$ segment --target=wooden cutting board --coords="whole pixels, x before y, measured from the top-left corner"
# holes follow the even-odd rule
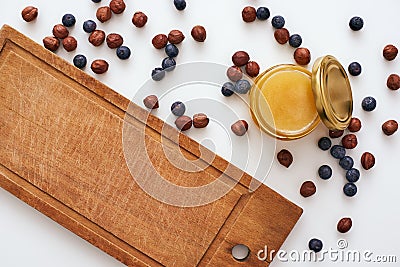
[[[257,252],[266,246],[270,249],[278,250],[301,215],[301,209],[263,184],[254,191],[248,189],[253,178],[234,167],[227,171],[228,163],[177,131],[90,76],[5,24],[0,33],[0,185],[19,198],[73,232],[129,266],[268,266],[270,262],[258,260]],[[124,126],[132,129],[125,139],[136,140],[137,135],[142,135],[145,141],[144,150],[137,150],[131,160],[143,174],[142,178],[151,185],[155,179],[154,175],[145,169],[149,162],[164,179],[174,184],[189,187],[197,187],[218,180],[221,186],[232,186],[226,195],[213,202],[201,206],[181,207],[167,204],[151,196],[143,191],[127,166],[123,149],[123,136]],[[172,164],[165,155],[165,149],[171,157],[182,155],[200,169],[194,172],[185,171]],[[246,244],[250,249],[250,256],[243,262],[236,261],[231,254],[231,248],[237,244]],[[178,136],[178,144],[172,140],[171,136]],[[180,195],[173,196],[180,201]],[[129,115],[125,114],[129,106]]]

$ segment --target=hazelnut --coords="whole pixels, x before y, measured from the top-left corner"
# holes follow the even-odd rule
[[[306,198],[307,197],[309,197],[315,194],[316,192],[316,188],[315,184],[311,181],[306,181],[301,185],[300,192],[301,195]]]
[[[274,36],[276,40],[279,44],[284,44],[288,42],[289,40],[290,35],[288,30],[285,28],[279,28],[281,29],[276,29],[274,33]]]
[[[107,35],[106,40],[107,46],[112,49],[116,48],[122,45],[123,43],[123,39],[121,35],[116,33],[111,33]]]
[[[358,141],[356,135],[352,134],[346,134],[342,139],[342,146],[347,149],[352,149],[356,147],[358,143]]]
[[[153,46],[157,49],[161,49],[165,47],[167,45],[168,41],[168,37],[164,34],[157,34],[157,35],[153,37],[152,42]]]
[[[353,117],[350,121],[350,123],[348,127],[348,130],[351,132],[357,132],[361,129],[362,125],[360,120],[357,118]]]
[[[97,9],[96,16],[99,21],[103,23],[111,19],[111,15],[112,15],[110,7],[106,6],[102,6],[104,7],[100,7]]]
[[[92,62],[91,67],[92,71],[97,74],[101,74],[105,73],[108,69],[109,66],[107,62],[106,61],[101,59],[97,59]]]
[[[247,52],[243,51],[238,51],[234,53],[232,57],[232,61],[234,64],[235,65],[239,67],[246,65],[248,63],[250,58]]]
[[[310,63],[311,59],[310,51],[306,48],[297,48],[294,53],[294,58],[297,64],[302,65],[306,65]]]
[[[126,6],[126,5],[123,0],[111,0],[109,6],[112,12],[116,14],[120,14],[125,10]]]
[[[246,65],[245,69],[247,74],[251,77],[256,77],[259,73],[260,68],[258,64],[254,61],[249,61]]]
[[[140,28],[144,26],[147,22],[148,19],[146,15],[142,12],[135,12],[132,18],[132,22],[136,27]]]
[[[389,136],[394,134],[398,129],[398,123],[394,120],[389,120],[384,123],[383,123],[382,127],[382,131],[383,131],[385,135]]]
[[[51,36],[47,36],[49,37],[45,37],[43,40],[44,47],[49,50],[54,52],[55,51],[59,48],[60,43],[59,39],[56,38]]]
[[[150,109],[155,109],[159,108],[159,104],[157,96],[153,95],[150,95],[145,98],[144,98],[143,102],[146,107]]]
[[[291,165],[293,161],[293,157],[289,150],[285,150],[287,149],[283,149],[277,154],[277,158],[279,163],[287,168]]]
[[[246,6],[242,11],[242,17],[243,21],[247,22],[251,22],[255,21],[256,17],[256,10],[255,8],[250,6]]]
[[[241,79],[243,75],[242,70],[237,66],[232,66],[227,69],[227,73],[226,74],[229,79],[234,82],[235,82]]]
[[[204,42],[206,39],[206,31],[204,27],[200,25],[197,25],[193,27],[191,31],[191,34],[194,40],[198,42]]]
[[[248,128],[248,123],[244,120],[238,120],[238,121],[231,125],[231,128],[232,132],[238,136],[242,136],[247,132]]]
[[[390,61],[395,59],[398,53],[398,49],[393,45],[389,44],[390,45],[386,45],[383,50],[383,56],[386,60]]]
[[[30,22],[36,19],[38,15],[38,8],[32,6],[28,6],[24,8],[21,13],[22,18],[27,22]]]
[[[69,31],[68,30],[65,26],[61,24],[58,24],[54,26],[52,32],[55,37],[61,39],[63,39],[69,35]]]
[[[343,218],[338,222],[337,227],[337,231],[341,233],[345,233],[349,231],[350,230],[352,226],[352,222],[351,218]]]
[[[65,50],[68,52],[74,51],[77,47],[77,41],[74,37],[70,36],[67,36],[67,37],[63,39],[62,43]]]
[[[329,136],[332,138],[338,138],[342,136],[344,132],[343,130],[329,130]]]
[[[168,41],[173,44],[178,44],[182,42],[185,38],[184,34],[179,30],[171,30],[168,35]]]
[[[192,126],[192,119],[189,117],[185,115],[181,115],[183,116],[178,117],[175,122],[176,127],[181,131],[185,131],[191,128]]]
[[[104,42],[105,38],[105,32],[101,30],[95,30],[90,34],[88,39],[91,44],[95,46],[99,46]]]
[[[209,119],[206,114],[202,113],[198,113],[193,116],[193,126],[196,128],[202,128],[206,127],[209,123]]]
[[[387,87],[392,90],[398,90],[400,87],[400,76],[396,74],[390,74],[388,78],[387,79]]]
[[[364,154],[363,152],[361,159],[361,163],[364,169],[367,170],[371,169],[375,164],[375,157],[369,152],[365,152]]]

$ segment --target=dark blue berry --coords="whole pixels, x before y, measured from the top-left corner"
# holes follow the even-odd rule
[[[97,3],[101,2],[101,0],[92,0],[92,2]]]
[[[343,186],[343,191],[345,195],[350,197],[354,196],[357,192],[357,186],[353,183],[346,183],[344,187]]]
[[[339,145],[335,145],[331,148],[330,152],[333,157],[337,159],[342,159],[344,156],[345,158],[346,152],[345,148]]]
[[[318,172],[320,178],[326,180],[330,178],[331,178],[332,174],[332,168],[327,165],[323,165],[319,167]]]
[[[128,59],[130,57],[131,53],[130,49],[127,47],[125,46],[121,46],[117,48],[116,53],[118,57],[119,58],[123,60]]]
[[[165,76],[165,72],[163,68],[157,68],[153,69],[151,74],[152,78],[154,81],[158,81],[162,80]]]
[[[350,170],[353,167],[354,163],[353,159],[349,156],[344,156],[341,160],[340,158],[339,164],[342,168],[346,170]]]
[[[179,53],[179,49],[173,44],[167,44],[165,48],[165,52],[168,56],[169,57],[174,58],[172,57],[176,57]]]
[[[356,16],[352,18],[351,18],[349,22],[349,24],[350,28],[354,31],[358,31],[362,29],[364,24],[363,19],[360,17]]]
[[[268,8],[266,7],[259,7],[256,12],[256,17],[260,20],[267,20],[270,16],[270,12]]]
[[[171,106],[171,111],[173,114],[177,116],[181,116],[185,113],[186,109],[185,105],[181,101],[178,101],[174,102]]]
[[[162,62],[162,67],[164,70],[169,72],[170,71],[174,70],[176,66],[176,62],[173,58],[167,57],[168,58],[164,58]]]
[[[349,182],[354,183],[358,181],[360,177],[360,173],[358,169],[352,168],[346,172],[346,178]]]
[[[321,240],[314,238],[310,240],[308,245],[310,250],[315,251],[313,252],[317,252],[316,253],[321,251],[323,247],[323,244]]]
[[[331,147],[332,142],[331,141],[328,137],[323,137],[319,139],[318,143],[318,147],[322,150],[326,151],[327,150]]]
[[[353,62],[349,64],[348,68],[348,72],[353,76],[357,76],[361,74],[362,69],[361,65],[357,62]]]
[[[88,20],[83,23],[83,30],[88,33],[89,33],[93,32],[96,28],[97,26],[96,22],[95,22],[92,20]]]
[[[274,16],[271,21],[272,25],[275,29],[279,29],[284,27],[285,23],[285,19],[281,16]]]
[[[82,69],[86,66],[87,62],[87,60],[85,56],[80,54],[76,55],[73,59],[73,62],[76,67],[80,69]]]
[[[233,83],[229,82],[225,82],[227,83],[224,83],[221,89],[222,94],[227,97],[228,97],[234,94],[234,89],[235,91],[234,87],[235,87]]]
[[[251,84],[246,80],[242,79],[238,81],[237,81],[235,85],[234,90],[236,93],[243,94],[247,94],[251,87]]]
[[[369,112],[374,110],[375,109],[377,104],[376,99],[371,96],[367,96],[369,97],[365,97],[362,101],[362,107],[364,110]]]
[[[65,14],[62,18],[62,24],[67,27],[71,27],[76,24],[76,20],[74,16],[75,15],[69,14]]]
[[[184,0],[174,0],[174,4],[177,10],[181,11],[185,9],[186,7],[186,1]]]
[[[301,46],[302,42],[302,37],[298,34],[294,34],[289,37],[289,45],[295,48],[297,48]]]

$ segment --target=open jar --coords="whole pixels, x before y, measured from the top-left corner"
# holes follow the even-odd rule
[[[350,122],[352,116],[353,104],[351,88],[347,74],[342,65],[332,56],[328,55],[317,59],[313,65],[312,72],[303,67],[289,64],[285,64],[274,66],[260,74],[255,80],[254,84],[250,92],[250,106],[254,121],[258,124],[261,129],[267,133],[279,139],[286,140],[291,140],[301,138],[312,132],[317,126],[321,120],[331,130],[344,130]]]

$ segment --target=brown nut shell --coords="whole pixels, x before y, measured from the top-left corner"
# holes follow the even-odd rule
[[[258,76],[260,69],[260,68],[257,62],[253,61],[249,61],[246,65],[245,69],[248,76],[253,77],[254,77]]]
[[[382,130],[385,135],[389,136],[394,134],[398,129],[398,125],[397,121],[393,120],[389,120],[382,124]]]
[[[315,184],[311,181],[306,181],[301,185],[300,189],[300,193],[304,198],[309,197],[315,194],[316,192],[316,188]]]
[[[203,26],[199,25],[197,25],[193,27],[191,31],[191,35],[195,41],[200,42],[204,42],[206,39],[207,33],[206,35],[206,30]]]
[[[164,34],[157,34],[157,35],[153,37],[152,42],[153,46],[157,49],[161,49],[165,47],[167,45],[168,41],[168,37]]]
[[[206,114],[202,113],[198,113],[193,116],[193,126],[196,128],[202,128],[206,127],[209,123],[209,119]]]
[[[49,50],[54,52],[59,48],[60,44],[60,43],[59,39],[51,36],[47,36],[49,37],[45,37],[43,40],[44,47]]]
[[[329,130],[329,136],[332,138],[337,138],[341,137],[344,133],[344,131],[342,130]]]
[[[69,31],[65,26],[61,24],[56,24],[58,25],[54,25],[52,32],[55,37],[60,39],[64,39],[65,38],[69,35]]]
[[[178,117],[175,122],[176,127],[181,131],[185,131],[191,128],[192,126],[192,119],[189,117],[185,115],[181,115],[183,116]]]
[[[95,46],[100,46],[104,41],[106,37],[105,36],[105,32],[101,30],[95,30],[90,34],[88,39],[91,44]]]
[[[179,30],[171,30],[168,35],[168,41],[173,44],[178,44],[182,42],[185,38],[184,34]]]
[[[77,47],[77,41],[74,37],[70,36],[67,36],[67,37],[63,39],[62,43],[65,50],[68,52],[74,51]]]
[[[398,90],[400,87],[400,76],[396,74],[390,74],[387,79],[387,87],[392,90]]]
[[[248,123],[244,120],[239,120],[235,122],[235,123],[231,125],[231,129],[234,134],[238,136],[242,136],[247,132],[248,128]]]
[[[38,8],[31,6],[27,6],[21,11],[21,15],[24,21],[25,20],[26,22],[30,22],[36,19],[38,15]]]
[[[232,66],[227,69],[227,73],[226,74],[229,79],[234,82],[238,81],[239,80],[243,77],[243,74],[241,68],[237,66]]]
[[[120,14],[125,11],[126,6],[125,2],[122,0],[111,0],[109,6],[112,12],[116,14]]]
[[[352,219],[350,218],[343,218],[338,222],[337,227],[337,231],[341,233],[347,233],[352,227]]]
[[[158,97],[155,95],[150,95],[145,98],[144,98],[143,102],[146,107],[150,109],[155,109],[159,108],[159,106]]]
[[[289,40],[290,35],[288,30],[285,28],[279,28],[281,29],[276,29],[274,33],[274,36],[276,40],[279,44],[284,44],[288,42]]]
[[[311,60],[311,56],[310,52],[307,48],[299,47],[301,48],[297,48],[294,53],[294,58],[297,64],[302,65],[307,65],[309,64]]]
[[[290,151],[286,150],[287,149],[282,149],[277,155],[278,162],[282,165],[287,168],[291,165],[293,161],[293,157]]]
[[[246,65],[249,62],[250,58],[248,53],[244,51],[238,51],[233,54],[232,59],[233,64],[239,67]]]
[[[375,159],[374,155],[369,152],[365,152],[364,154],[363,152],[361,159],[361,163],[364,169],[367,170],[371,169],[375,164]]]
[[[352,134],[348,134],[344,136],[341,141],[342,141],[342,146],[347,149],[352,149],[356,147],[358,143],[358,141],[356,135]]]
[[[123,39],[121,35],[116,33],[111,33],[107,35],[106,40],[107,46],[112,49],[117,48],[123,44]]]
[[[248,22],[246,23],[255,21],[256,17],[256,9],[254,7],[250,6],[246,6],[242,11],[242,17],[243,21]]]
[[[140,12],[135,12],[132,18],[132,22],[135,26],[139,28],[144,27],[147,22],[148,18],[144,13],[139,11]]]
[[[388,44],[390,45],[386,45],[383,50],[383,56],[386,60],[390,61],[395,59],[397,57],[398,51],[397,47],[394,46],[394,45]]]
[[[101,59],[97,59],[92,62],[91,67],[92,71],[97,74],[102,74],[106,72],[107,72],[109,65],[106,61]]]
[[[99,7],[96,12],[96,16],[99,21],[103,23],[109,20],[110,20],[112,15],[111,10],[109,6],[102,6],[104,7]]]
[[[359,119],[355,117],[351,118],[348,128],[349,131],[352,132],[356,132],[360,131],[361,127],[362,127],[362,123],[361,123],[360,119]]]

